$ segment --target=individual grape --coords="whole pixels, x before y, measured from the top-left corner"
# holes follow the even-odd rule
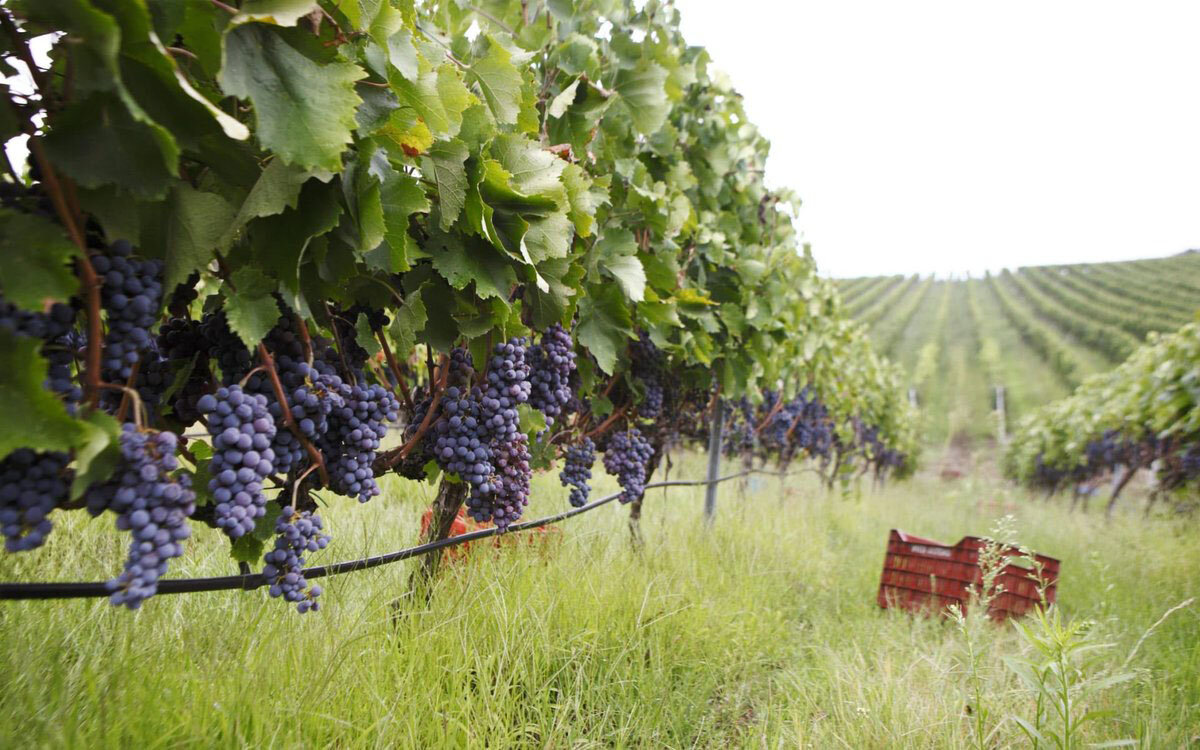
[[[613,434],[604,453],[603,464],[608,473],[617,477],[622,493],[619,499],[622,505],[642,498],[647,477],[647,469],[654,452],[649,442],[644,439],[638,429],[632,428],[627,431]]]
[[[590,491],[590,486],[588,482],[592,477],[592,469],[595,459],[595,446],[591,438],[583,437],[579,443],[568,448],[565,456],[564,467],[560,475],[560,481],[562,485],[571,487],[568,498],[570,504],[574,507],[581,507],[586,504]]]
[[[330,412],[329,429],[323,445],[323,451],[328,463],[332,488],[337,493],[356,498],[365,503],[381,492],[375,480],[373,466],[381,442],[387,433],[387,424],[398,421],[399,403],[391,393],[379,385],[342,385],[341,392],[344,404]]]
[[[515,436],[494,445],[492,451],[494,472],[491,478],[481,486],[479,491],[469,496],[467,502],[467,513],[478,522],[493,522],[500,531],[506,531],[509,525],[520,518],[529,501],[531,470],[527,435],[518,432]]]
[[[539,344],[529,347],[528,358],[530,365],[530,387],[529,404],[545,414],[548,426],[562,413],[572,396],[572,392],[569,384],[571,372],[576,368],[576,357],[570,335],[560,324],[556,323],[544,331]]]
[[[232,539],[236,539],[253,530],[257,519],[264,515],[267,500],[263,492],[263,481],[274,472],[275,453],[271,446],[276,433],[276,426],[268,413],[266,400],[262,395],[245,393],[239,385],[222,388],[201,398],[197,407],[205,415],[207,428],[212,440],[213,454],[211,462],[209,487],[216,503],[215,512],[216,525]]]
[[[322,594],[322,588],[318,585],[309,586],[302,573],[305,563],[304,552],[314,552],[327,547],[330,537],[322,532],[322,522],[319,516],[314,515],[307,511],[299,512],[289,506],[283,508],[275,526],[276,536],[275,547],[264,555],[263,577],[267,580],[271,597],[283,597],[286,601],[296,603],[299,613],[320,610],[320,604],[315,600]]]
[[[188,474],[171,475],[180,467],[176,455],[178,437],[171,432],[141,431],[133,423],[125,423],[120,438],[120,460],[113,478],[89,488],[85,496],[88,508],[94,515],[108,509],[118,514],[116,524],[118,529],[130,531],[132,537],[124,570],[120,576],[107,582],[112,604],[137,609],[143,601],[156,593],[158,580],[166,573],[169,560],[182,555],[183,541],[191,535],[187,519],[195,511],[194,496]]]
[[[107,315],[108,329],[103,353],[102,366],[104,377],[110,381],[123,382],[129,378],[133,367],[152,342],[150,329],[156,321],[163,294],[162,285],[163,262],[154,259],[140,260],[132,257],[132,247],[127,241],[119,240],[110,245],[107,254],[92,257],[92,265],[102,280],[101,303]]]
[[[23,448],[15,450],[0,462],[0,528],[5,538],[5,548],[10,552],[30,550],[41,546],[52,529],[52,523],[49,517],[52,510],[68,498],[69,481],[65,474],[69,459],[67,454],[59,452],[37,452]]]

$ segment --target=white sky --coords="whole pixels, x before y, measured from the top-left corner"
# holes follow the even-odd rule
[[[1168,255],[1200,244],[1200,2],[1019,0],[992,2],[913,0],[677,0],[687,41],[705,46],[744,97],[748,115],[772,143],[767,182],[795,188],[805,202],[798,221],[823,274],[843,276],[922,272],[961,273],[1040,263],[1111,260]]]

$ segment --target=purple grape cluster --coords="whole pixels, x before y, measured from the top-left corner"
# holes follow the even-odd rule
[[[642,402],[639,406],[639,415],[653,419],[661,415],[664,402],[664,388],[660,381],[645,381],[645,396]]]
[[[92,258],[93,267],[102,280],[101,301],[108,320],[108,333],[105,339],[102,368],[106,380],[123,382],[130,376],[133,366],[152,343],[150,329],[156,321],[163,294],[162,283],[163,264],[155,259],[141,260],[132,257],[132,247],[127,241],[119,240],[110,245],[107,255],[98,255]]]
[[[118,514],[116,525],[118,529],[130,531],[132,538],[124,570],[120,576],[107,582],[112,604],[137,609],[143,601],[156,593],[158,580],[166,573],[169,560],[183,555],[183,542],[191,535],[188,520],[195,508],[189,474],[172,475],[179,467],[176,455],[178,437],[170,432],[141,431],[128,422],[120,435],[121,458],[114,477],[104,483],[92,486],[85,497],[90,511],[95,515],[107,508]]]
[[[48,362],[47,378],[44,384],[47,389],[61,396],[66,403],[68,412],[74,416],[77,404],[82,400],[82,390],[77,384],[72,372],[75,357],[73,347],[69,344],[70,337],[64,335],[42,348]]]
[[[5,538],[5,549],[10,552],[30,550],[41,546],[52,529],[52,523],[49,517],[51,511],[68,497],[69,480],[64,476],[69,459],[68,454],[57,452],[37,452],[23,448],[12,452],[0,462],[0,528]]]
[[[490,451],[485,430],[479,417],[480,407],[478,400],[458,386],[450,386],[446,390],[440,403],[442,418],[432,427],[433,441],[433,456],[443,471],[456,474],[471,485],[472,494],[485,495],[490,494],[491,488],[487,483],[493,471]]]
[[[657,418],[662,412],[665,390],[661,380],[665,366],[665,357],[662,351],[655,345],[646,331],[641,330],[638,339],[630,344],[631,370],[634,377],[642,384],[645,395],[638,407],[638,412],[640,416],[652,419]]]
[[[305,562],[303,553],[317,551],[326,547],[331,537],[322,532],[322,522],[319,516],[314,515],[307,511],[299,512],[289,506],[283,508],[275,527],[276,535],[275,547],[264,556],[263,576],[268,580],[270,597],[283,597],[286,601],[296,603],[299,613],[319,610],[320,606],[316,599],[322,594],[322,587],[318,585],[309,586],[302,573]]]
[[[382,439],[386,436],[388,423],[395,423],[399,418],[399,403],[389,391],[378,385],[349,385],[342,384],[343,404],[332,411],[324,451],[329,467],[332,489],[339,494],[358,498],[360,502],[366,502],[381,493],[374,477],[373,465]]]
[[[530,365],[530,388],[529,403],[545,415],[547,425],[552,425],[571,399],[572,393],[569,383],[571,373],[576,367],[572,340],[570,335],[560,324],[556,323],[544,331],[539,344],[529,347],[528,358]]]
[[[527,435],[518,432],[515,436],[496,445],[493,450],[494,472],[488,483],[490,492],[472,494],[467,501],[467,513],[478,522],[492,521],[500,531],[505,531],[509,525],[520,518],[529,501],[531,474],[530,458]]]
[[[71,371],[74,358],[68,335],[72,333],[77,311],[72,306],[62,303],[54,303],[47,312],[33,312],[20,309],[0,297],[0,330],[5,330],[19,336],[43,340],[42,353],[48,360],[47,378],[44,384],[47,389],[64,397],[70,413],[74,414],[74,406],[82,399],[82,391],[74,382]]]
[[[642,497],[647,477],[647,467],[653,455],[653,448],[636,427],[629,430],[613,434],[609,440],[603,459],[604,467],[609,474],[617,477],[622,493],[619,499],[622,504],[629,503]]]
[[[486,376],[487,387],[481,398],[481,416],[489,438],[498,443],[512,438],[520,432],[518,405],[528,402],[531,389],[529,378],[530,368],[526,360],[526,346],[524,338],[514,338],[507,342],[495,345]]]
[[[570,504],[574,507],[581,507],[586,504],[590,491],[589,481],[592,477],[592,469],[595,459],[595,445],[590,438],[584,437],[580,442],[568,448],[565,455],[564,467],[560,475],[560,481],[562,485],[571,487],[568,498]]]
[[[529,365],[526,360],[526,341],[520,337],[494,346],[486,376],[486,389],[472,394],[472,399],[478,402],[478,418],[490,450],[492,475],[476,486],[467,501],[467,512],[478,522],[494,521],[501,530],[519,518],[528,502],[531,467],[526,436],[520,431],[518,405],[528,402],[531,389]]]
[[[252,368],[252,355],[237,335],[230,328],[224,311],[205,315],[201,322],[201,331],[208,346],[209,356],[216,359],[222,378],[222,383],[227,385],[239,382]]]
[[[6,330],[16,335],[48,341],[53,341],[63,336],[73,328],[76,312],[71,306],[63,303],[54,303],[47,312],[33,312],[20,309],[0,296],[0,330]]]
[[[213,455],[210,465],[211,480],[208,485],[216,502],[215,512],[216,524],[233,540],[253,531],[257,519],[265,515],[267,499],[263,493],[263,481],[274,472],[275,453],[271,446],[276,434],[276,426],[268,411],[266,399],[262,395],[245,393],[240,386],[233,385],[201,398],[197,406],[206,418],[208,432],[212,437]]]

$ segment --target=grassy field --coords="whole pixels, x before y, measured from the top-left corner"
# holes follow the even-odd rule
[[[1014,628],[970,620],[966,625],[878,610],[874,602],[887,531],[892,527],[948,541],[988,531],[999,517],[1011,513],[1019,540],[1062,560],[1060,611],[1073,622],[1090,622],[1094,639],[1112,647],[1091,652],[1079,666],[1090,680],[1132,670],[1129,681],[1079,691],[1077,715],[1102,708],[1113,713],[1084,726],[1086,742],[1131,738],[1148,748],[1180,748],[1200,743],[1200,604],[1182,608],[1145,636],[1167,610],[1200,593],[1197,521],[1142,517],[1132,497],[1113,523],[1001,488],[984,466],[974,477],[949,485],[927,475],[887,489],[828,495],[804,475],[724,484],[714,527],[703,527],[701,490],[650,491],[642,523],[648,545],[639,553],[630,547],[625,510],[612,505],[564,524],[559,541],[547,547],[482,547],[440,576],[429,600],[404,601],[395,619],[391,604],[404,594],[412,562],[327,580],[323,611],[302,616],[261,592],[227,592],[158,597],[133,614],[99,601],[9,602],[0,607],[0,747],[629,747],[996,748],[1028,746],[1011,716],[1031,717],[1035,703],[1002,659],[1031,652]],[[324,512],[335,541],[310,564],[382,552],[412,543],[429,492],[398,480],[366,507],[342,501]],[[67,513],[43,550],[0,557],[2,580],[94,579],[120,569],[122,535],[111,533],[111,518],[93,521]],[[233,573],[216,544],[193,544],[173,575]],[[551,475],[536,480],[534,516],[565,507],[565,492]],[[676,463],[676,476],[700,476],[703,462],[695,455]],[[982,715],[987,740],[978,745],[974,720]]]

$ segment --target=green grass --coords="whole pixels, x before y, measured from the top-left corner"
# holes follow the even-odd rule
[[[1142,519],[1132,500],[1113,523],[1012,492],[983,475],[952,485],[927,477],[877,492],[826,495],[804,476],[723,485],[714,527],[703,527],[701,490],[650,491],[642,522],[648,545],[640,554],[630,547],[625,510],[612,505],[563,524],[560,542],[544,548],[483,546],[439,577],[429,603],[408,601],[393,621],[391,604],[405,593],[411,562],[327,580],[322,612],[301,616],[261,592],[221,592],[152,598],[138,614],[115,609],[103,601],[9,602],[0,605],[0,747],[672,747],[955,748],[972,746],[962,636],[949,622],[878,610],[874,602],[887,531],[892,526],[948,541],[989,530],[996,516],[1012,512],[1024,543],[1064,561],[1058,599],[1068,617],[1089,619],[1114,648],[1097,656],[1096,670],[1121,661],[1148,627],[1169,608],[1200,592],[1200,548],[1195,520]],[[1115,712],[1089,729],[1088,741],[1134,736],[1146,747],[1186,747],[1200,734],[1200,604],[1175,613],[1147,639],[1132,662],[1138,678],[1091,696],[1085,707]],[[386,495],[363,506],[341,500],[324,512],[335,542],[310,562],[326,562],[386,551],[412,543],[429,492],[398,480],[387,482]],[[0,557],[0,580],[91,579],[119,570],[123,538],[111,529],[112,520],[63,515],[45,549]],[[983,627],[980,671],[990,714],[1000,723],[988,747],[1025,747],[1007,714],[1031,710],[1000,658],[1023,648],[1010,626]],[[232,573],[212,532],[202,530],[173,575]],[[562,508],[565,494],[552,476],[539,476],[531,515]],[[685,456],[676,464],[675,476],[700,476],[701,457]]]

